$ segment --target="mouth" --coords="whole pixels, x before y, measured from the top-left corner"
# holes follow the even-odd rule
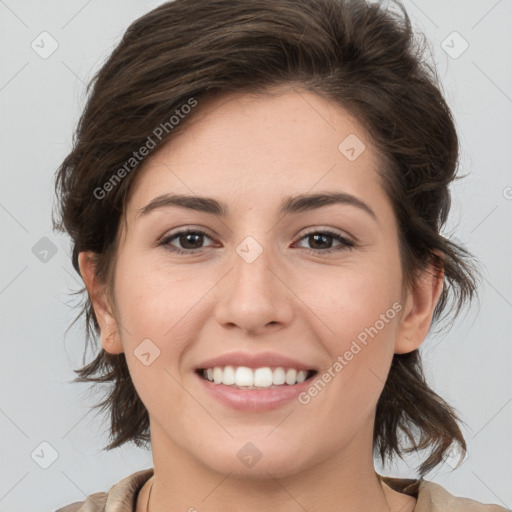
[[[244,390],[258,390],[282,388],[286,388],[300,384],[311,379],[317,374],[317,370],[300,370],[295,368],[277,367],[267,367],[252,368],[245,366],[232,366],[228,365],[196,369],[196,374],[201,378],[215,385],[228,386],[232,388]]]

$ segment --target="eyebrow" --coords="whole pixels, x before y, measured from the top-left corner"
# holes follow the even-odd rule
[[[313,194],[302,194],[285,198],[282,202],[279,210],[281,214],[286,215],[307,211],[311,211],[324,207],[336,204],[348,205],[356,207],[370,215],[374,220],[378,220],[375,213],[364,201],[348,193],[336,192],[324,192]],[[152,211],[165,207],[174,206],[193,210],[215,215],[222,218],[226,218],[229,214],[229,210],[227,206],[213,198],[207,197],[192,196],[179,194],[163,194],[155,198],[142,208],[137,211],[137,217],[146,215]]]

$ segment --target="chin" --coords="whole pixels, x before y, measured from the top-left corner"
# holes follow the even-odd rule
[[[248,441],[242,442],[232,441],[223,445],[211,443],[216,449],[210,449],[206,458],[204,453],[197,454],[197,459],[216,473],[228,474],[233,478],[256,480],[267,480],[272,477],[281,478],[292,475],[314,464],[311,460],[309,465],[302,451],[304,446],[284,446],[280,444],[266,442],[263,438],[260,443]],[[301,458],[296,457],[301,452]]]

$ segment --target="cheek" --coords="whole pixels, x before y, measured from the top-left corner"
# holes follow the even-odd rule
[[[162,423],[174,423],[180,416],[179,411],[185,407],[187,397],[179,383],[182,379],[180,364],[191,343],[196,338],[197,324],[197,313],[201,308],[196,306],[204,292],[191,286],[191,280],[164,272],[155,266],[140,265],[133,259],[126,258],[118,267],[115,290],[118,316],[123,328],[122,339],[123,347],[130,375],[136,391],[148,410],[158,411],[157,416]]]
[[[345,267],[315,275],[315,288],[310,288],[309,295],[311,301],[317,304],[320,318],[325,319],[332,335],[329,339],[335,344],[359,337],[363,343],[369,329],[376,335],[375,326],[381,338],[389,338],[397,321],[397,311],[401,297],[401,270],[399,265],[398,258],[383,262],[377,257],[368,259],[362,264],[356,263]]]
[[[361,418],[372,410],[376,403],[386,380],[394,351],[394,344],[398,330],[399,314],[403,307],[401,303],[401,272],[399,264],[396,260],[385,265],[376,263],[361,267],[341,270],[335,280],[328,276],[316,282],[318,286],[313,300],[317,301],[318,315],[329,328],[329,335],[324,326],[321,338],[325,350],[330,356],[331,365],[318,377],[323,382],[316,388],[327,389],[330,396],[326,403],[337,403],[336,409],[341,421],[348,410]]]
[[[199,285],[191,276],[179,271],[150,264],[142,258],[131,257],[119,262],[115,290],[117,301],[119,318],[130,334],[128,338],[131,343],[136,343],[145,337],[153,339],[161,346],[170,336],[179,343],[179,336],[182,331],[187,330],[187,325],[191,324],[190,318],[197,312],[196,308],[204,295],[206,283]]]
[[[133,255],[124,255],[124,259],[119,259],[116,271],[115,291],[118,317],[123,327],[122,341],[128,367],[135,387],[143,402],[150,408],[165,404],[164,411],[179,411],[186,401],[186,396],[178,383],[184,378],[187,368],[183,363],[185,357],[195,345],[194,341],[200,337],[200,331],[210,316],[205,298],[208,292],[215,284],[217,277],[210,275],[186,272],[158,264],[150,264],[142,258],[137,258]],[[164,390],[165,394],[155,393],[155,390]]]

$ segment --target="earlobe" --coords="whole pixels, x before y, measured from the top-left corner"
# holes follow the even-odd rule
[[[444,274],[443,270],[431,264],[427,268],[423,270],[409,290],[405,301],[406,305],[404,309],[397,335],[394,352],[398,354],[403,353],[407,353],[417,349],[422,344],[426,337],[430,328],[435,308],[441,294],[443,288]]]
[[[112,308],[109,302],[105,284],[100,282],[96,273],[96,255],[93,251],[79,252],[78,260],[80,271],[89,295],[100,330],[101,342],[104,350],[112,354],[118,354],[123,352],[122,344],[119,335],[119,331],[117,322],[112,312]]]

